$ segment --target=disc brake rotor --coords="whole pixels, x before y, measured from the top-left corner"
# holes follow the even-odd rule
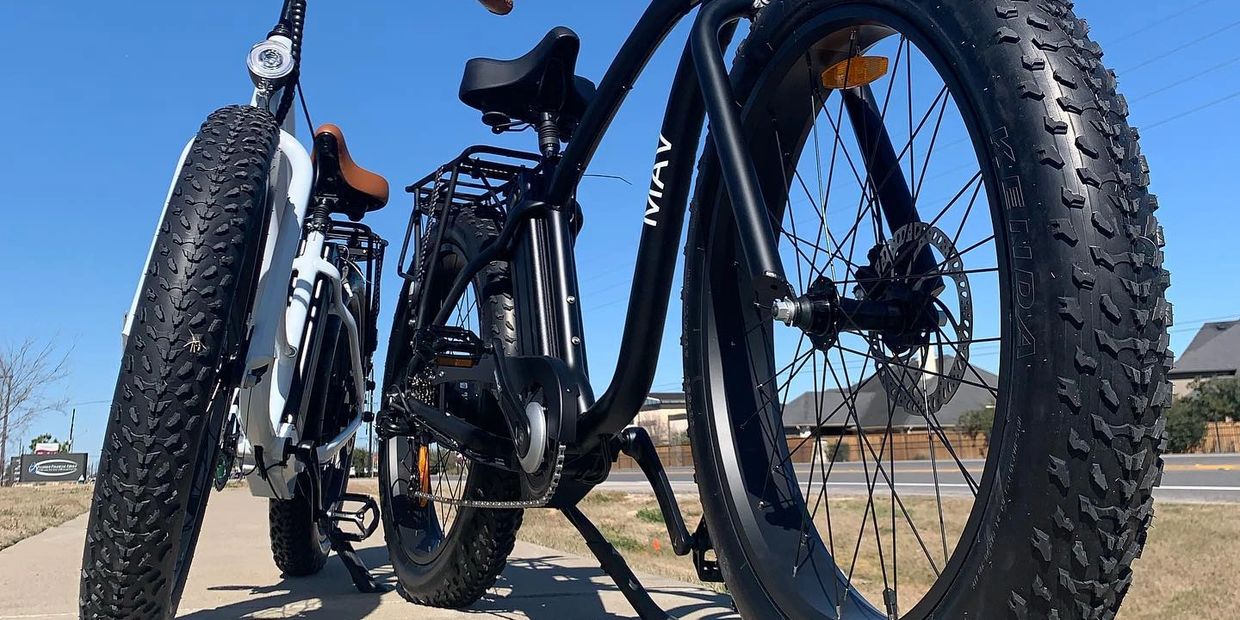
[[[932,338],[929,344],[901,353],[892,353],[878,341],[870,341],[871,352],[877,361],[877,373],[891,401],[910,412],[924,416],[936,413],[954,397],[969,366],[969,344],[973,330],[972,295],[961,257],[949,236],[941,230],[926,223],[916,222],[898,229],[880,249],[875,265],[879,278],[921,280],[928,276],[936,276],[953,281],[959,310],[953,315],[937,298],[933,302],[947,319],[938,335],[952,338],[949,348],[954,354],[950,368],[933,370],[927,368],[935,347]],[[914,256],[930,246],[943,257],[932,273],[915,277],[896,272],[909,262],[907,257]],[[923,381],[929,373],[935,381],[929,388]]]

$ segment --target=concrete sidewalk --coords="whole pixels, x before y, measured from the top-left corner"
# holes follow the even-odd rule
[[[213,495],[180,610],[180,617],[202,619],[271,618],[370,618],[431,619],[477,617],[546,619],[633,618],[637,615],[591,559],[568,556],[550,549],[520,542],[495,588],[469,610],[459,612],[413,606],[393,592],[382,595],[357,594],[339,560],[333,557],[323,572],[311,578],[283,579],[272,562],[268,546],[266,504],[243,489],[232,489]],[[0,620],[76,617],[79,569],[87,517],[83,516],[0,551]],[[706,619],[732,617],[726,596],[681,583],[643,575],[641,579],[662,606],[676,617]],[[386,583],[394,582],[380,531],[360,549],[360,555]]]

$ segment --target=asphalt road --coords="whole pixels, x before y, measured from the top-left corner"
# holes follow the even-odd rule
[[[1218,455],[1167,455],[1161,486],[1154,493],[1159,502],[1240,503],[1240,454]],[[935,492],[937,468],[938,487],[943,495],[968,496],[971,492],[963,473],[954,461],[949,458],[936,461],[899,461],[885,471],[894,478],[897,493],[901,495],[931,495]],[[867,464],[869,480],[877,478],[876,493],[887,492],[887,482],[876,470],[873,463],[848,462],[836,464],[828,476],[828,489],[834,493],[867,494],[869,485],[867,481]],[[649,492],[650,488],[641,472],[635,470],[613,470],[609,478],[600,488],[607,490],[640,493]],[[668,477],[677,494],[693,494],[698,492],[691,467],[668,469]],[[963,464],[975,480],[980,480],[984,463],[980,460],[964,460]],[[797,477],[803,483],[810,478],[811,465],[797,465]],[[820,467],[815,467],[813,485],[821,485],[822,475]]]

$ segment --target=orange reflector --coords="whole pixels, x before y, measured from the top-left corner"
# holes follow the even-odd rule
[[[470,368],[474,366],[474,360],[466,357],[438,356],[435,361],[438,366],[443,366],[461,368]]]
[[[832,66],[822,73],[822,82],[825,87],[831,89],[844,89],[860,87],[876,81],[887,73],[889,64],[887,57],[875,56],[859,56],[847,59]]]
[[[420,491],[426,494],[430,493],[430,479],[429,448],[424,445],[419,447],[418,456],[418,471]],[[428,500],[424,498],[419,498],[419,507],[426,507]]]

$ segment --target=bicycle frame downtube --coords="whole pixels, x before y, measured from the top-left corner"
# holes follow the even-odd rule
[[[703,5],[675,75],[675,86],[666,109],[646,213],[617,369],[606,392],[582,417],[580,438],[587,442],[618,431],[633,421],[652,385],[665,324],[681,231],[693,175],[693,167],[704,119],[709,114],[713,139],[741,231],[747,266],[765,289],[755,291],[762,302],[790,295],[765,203],[740,130],[740,121],[723,56],[733,34],[736,20],[754,11],[750,0],[714,0]]]
[[[705,116],[705,107],[701,90],[696,82],[691,50],[686,46],[674,77],[674,89],[667,102],[656,158],[616,370],[607,390],[583,415],[579,434],[585,441],[618,432],[632,421],[643,404],[654,380],[659,350],[662,340],[688,200],[692,185],[692,174]],[[732,29],[727,29],[724,36],[730,39]]]

